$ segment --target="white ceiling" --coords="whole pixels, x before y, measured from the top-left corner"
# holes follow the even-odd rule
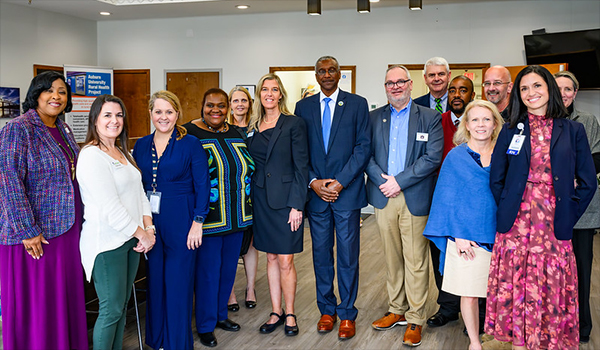
[[[140,5],[118,6],[95,0],[0,0],[0,2],[20,5],[47,11],[55,12],[96,21],[119,20],[129,20],[155,18],[168,18],[206,16],[248,14],[283,12],[299,12],[306,13],[307,7],[307,0],[214,0],[186,3],[165,3],[161,0],[154,0],[154,4]],[[322,12],[339,9],[356,9],[356,0],[322,0]],[[371,12],[380,11],[385,11],[385,7],[400,6],[408,8],[408,0],[381,0],[377,3],[371,3]],[[423,7],[434,6],[438,4],[489,1],[493,0],[423,0]],[[249,5],[250,9],[242,10],[236,9],[235,5]],[[111,12],[112,16],[100,16],[101,11]],[[129,0],[133,2],[138,0]]]

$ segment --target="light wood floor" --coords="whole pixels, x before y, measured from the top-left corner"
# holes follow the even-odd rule
[[[359,293],[356,305],[359,310],[357,321],[357,335],[348,341],[338,341],[337,331],[327,334],[319,334],[316,330],[316,323],[320,316],[316,304],[314,275],[312,263],[311,243],[308,228],[305,229],[304,252],[296,255],[295,260],[298,278],[297,298],[295,304],[300,334],[295,337],[285,337],[282,326],[270,335],[259,334],[258,328],[266,321],[271,310],[267,284],[265,255],[260,253],[256,289],[258,304],[256,309],[247,309],[243,306],[245,283],[243,267],[239,265],[235,288],[241,307],[239,312],[229,314],[230,318],[240,324],[243,328],[238,332],[228,332],[218,329],[214,331],[219,344],[215,349],[337,349],[409,349],[401,344],[405,327],[396,327],[387,331],[377,331],[371,328],[371,323],[383,315],[387,310],[387,294],[385,288],[386,277],[379,234],[373,215],[365,219],[361,234],[360,279]],[[424,327],[422,344],[418,349],[450,350],[455,349],[463,350],[468,348],[468,338],[462,334],[463,324],[461,318],[441,328],[432,328]],[[600,349],[600,279],[600,238],[596,234],[594,244],[594,267],[592,279],[591,303],[594,327],[590,343],[580,346],[583,350]],[[124,349],[138,349],[138,343],[135,318],[130,316],[127,325],[124,345]],[[427,315],[433,315],[438,307],[436,303],[437,291],[432,277],[431,277],[427,309]],[[490,340],[484,343],[484,349],[510,349],[510,344]],[[197,335],[195,335],[194,349],[209,349],[201,344]],[[144,318],[142,309],[142,334],[144,331]]]

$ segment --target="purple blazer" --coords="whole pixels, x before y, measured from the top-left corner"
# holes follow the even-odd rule
[[[70,164],[35,110],[31,109],[22,115],[10,121],[0,131],[0,244],[5,245],[21,244],[23,239],[32,238],[42,233],[46,239],[54,238],[69,230],[75,221],[75,196],[70,171]],[[57,119],[56,124],[60,131],[77,155],[79,154],[79,148],[68,125]]]

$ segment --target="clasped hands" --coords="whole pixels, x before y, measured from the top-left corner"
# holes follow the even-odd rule
[[[323,201],[332,203],[336,201],[339,197],[339,193],[343,190],[343,186],[335,179],[317,179],[312,181],[310,185],[311,188]]]
[[[401,192],[401,188],[397,182],[394,176],[388,175],[382,172],[381,176],[387,181],[379,186],[379,188],[385,197],[389,198],[393,198],[397,197],[400,193]]]

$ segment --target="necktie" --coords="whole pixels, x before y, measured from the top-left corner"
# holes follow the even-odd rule
[[[436,98],[435,100],[436,104],[435,108],[438,112],[442,113],[444,112],[441,105],[441,100],[440,98]]]
[[[460,119],[458,119],[454,121],[454,125],[457,127],[458,127],[460,123]]]
[[[322,126],[323,138],[325,149],[326,154],[328,150],[328,144],[330,135],[331,123],[331,113],[329,105],[330,100],[332,99],[327,97],[323,100],[325,103],[323,114]]]

